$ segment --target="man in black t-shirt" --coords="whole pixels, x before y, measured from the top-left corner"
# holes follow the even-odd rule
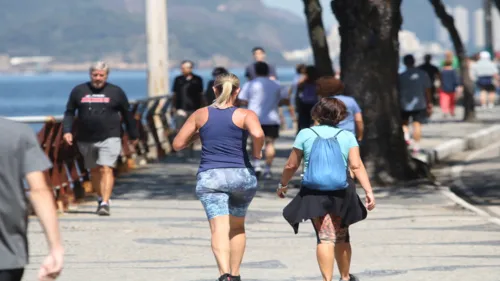
[[[125,122],[130,139],[133,145],[137,144],[138,134],[135,120],[129,110],[129,103],[127,97],[121,88],[113,84],[107,82],[109,71],[108,65],[103,62],[97,62],[90,69],[90,81],[74,87],[68,100],[63,122],[64,141],[72,146],[75,137],[78,148],[84,159],[85,169],[90,169],[92,185],[98,196],[98,206],[97,213],[102,216],[110,216],[109,202],[113,187],[114,179],[113,169],[120,154],[122,147],[121,132],[122,126],[121,117]],[[72,135],[75,111],[78,113],[76,136]]]
[[[203,92],[203,81],[201,77],[192,72],[194,66],[193,62],[186,60],[181,63],[181,75],[177,76],[174,80],[172,88],[172,115],[174,119],[176,130],[178,132],[190,115],[198,109],[206,105],[206,103]],[[190,153],[192,153],[192,144],[190,147]]]
[[[432,101],[435,105],[437,103],[435,82],[437,78],[438,81],[440,72],[438,68],[431,63],[432,59],[432,55],[428,54],[424,56],[424,64],[420,65],[419,68],[425,71],[428,75],[431,81],[431,91]]]

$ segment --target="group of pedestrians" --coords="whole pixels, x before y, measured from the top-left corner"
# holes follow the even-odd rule
[[[422,126],[432,114],[434,105],[439,105],[444,119],[455,117],[456,98],[463,93],[463,83],[459,73],[459,62],[452,52],[447,52],[439,67],[432,64],[432,55],[424,55],[424,63],[416,68],[414,55],[407,55],[402,59],[406,69],[399,76],[398,89],[402,122],[405,140],[413,152],[420,152],[420,146]],[[493,108],[495,104],[497,88],[500,83],[499,68],[492,60],[489,52],[483,51],[478,54],[478,59],[468,60],[471,79],[475,87],[479,92],[481,108]],[[413,131],[410,135],[410,123]]]
[[[197,176],[196,193],[204,208],[210,225],[212,249],[219,269],[219,281],[241,280],[240,267],[246,245],[245,220],[247,211],[258,189],[258,176],[261,157],[266,156],[265,175],[269,175],[274,153],[273,143],[279,135],[280,123],[278,107],[289,102],[289,95],[281,90],[269,65],[262,61],[256,61],[247,73],[254,76],[240,88],[240,81],[234,74],[226,73],[218,75],[213,83],[214,102],[197,110],[190,115],[177,134],[172,144],[175,151],[183,150],[199,139],[202,145],[200,164]],[[309,77],[298,77],[294,90],[300,95],[309,90],[316,99],[308,105],[310,110],[301,117],[308,120],[298,133],[277,187],[276,195],[284,199],[288,189],[288,184],[304,161],[304,175],[300,192],[284,209],[283,216],[297,234],[300,222],[311,220],[317,235],[317,259],[324,280],[332,280],[334,262],[336,258],[342,280],[359,280],[350,273],[351,251],[349,226],[366,218],[367,212],[375,207],[375,201],[367,174],[360,157],[359,146],[363,133],[363,125],[360,108],[354,99],[344,94],[344,88],[341,81],[333,77],[314,77],[313,68],[309,67]],[[356,193],[354,177],[358,180],[367,195],[365,205]],[[252,144],[251,154],[247,153],[247,140],[249,136]],[[308,70],[297,67],[299,74],[308,75]]]

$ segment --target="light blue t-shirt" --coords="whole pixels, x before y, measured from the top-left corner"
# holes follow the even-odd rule
[[[254,111],[258,117],[261,124],[264,125],[278,125],[281,123],[279,115],[278,107],[280,100],[288,98],[288,94],[286,91],[282,91],[279,82],[275,80],[272,80],[266,77],[258,77],[246,83],[242,87],[238,98],[245,101],[248,101],[248,109]]]
[[[309,128],[301,130],[297,135],[294,142],[293,147],[300,150],[304,152],[304,173],[308,166],[309,158],[312,148],[314,141],[318,136]],[[349,150],[353,147],[359,146],[353,133],[344,130],[337,135],[338,141],[340,145],[341,151],[344,157],[344,162],[347,168],[347,162]],[[324,138],[330,138],[335,136],[341,129],[330,126],[322,125],[310,127],[318,134]]]
[[[346,130],[354,134],[355,135],[356,134],[355,127],[355,122],[354,115],[361,112],[361,110],[355,99],[349,96],[341,95],[337,95],[333,97],[343,102],[346,106],[348,114],[346,118],[340,122],[337,126],[338,128]]]

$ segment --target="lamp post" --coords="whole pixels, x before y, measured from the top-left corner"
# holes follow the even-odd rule
[[[148,94],[149,97],[164,95],[168,93],[169,85],[168,58],[167,11],[167,0],[146,0],[146,24],[147,46],[147,62],[148,68],[147,72]]]
[[[148,97],[155,97],[165,95],[169,93],[168,53],[167,16],[167,0],[146,0],[146,25],[147,47],[147,73]],[[154,128],[149,129],[155,130],[161,146],[157,148],[152,137],[149,138],[152,142],[147,144],[150,148],[150,156],[155,157],[161,156],[172,148],[166,140],[164,126],[161,114],[163,114],[162,110],[167,99],[161,99],[157,107],[153,117],[154,123]],[[148,106],[152,105],[156,102],[152,101]]]

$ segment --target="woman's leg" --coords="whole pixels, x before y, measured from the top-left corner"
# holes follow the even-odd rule
[[[248,169],[244,168],[242,169],[227,169],[225,176],[229,186],[230,194],[229,205],[230,221],[229,219],[230,227],[229,233],[230,245],[230,272],[233,277],[240,277],[240,268],[243,258],[246,246],[245,221],[245,217],[248,209],[257,191],[257,180],[253,172]],[[237,278],[231,278],[235,280],[240,280]]]
[[[486,90],[482,89],[480,91],[480,102],[482,107],[486,107],[487,105],[487,94],[488,94]]]
[[[230,269],[231,275],[236,276],[240,276],[240,268],[245,250],[246,244],[246,238],[244,222],[245,222],[245,217],[240,217],[230,216],[230,230],[229,234],[230,244]]]
[[[211,246],[218,265],[220,275],[229,274],[230,272],[230,248],[229,233],[230,229],[229,214],[229,195],[219,188],[225,184],[225,179],[220,170],[215,169],[199,173],[197,182],[196,193],[201,202],[202,203],[209,221],[211,232]]]
[[[335,231],[335,258],[337,262],[338,267],[341,278],[341,280],[350,280],[350,270],[352,251],[351,247],[350,240],[349,232],[347,227],[342,228],[341,222],[341,218],[338,216],[333,216],[332,220]]]
[[[318,218],[314,218],[312,221],[317,237],[317,250],[316,252],[318,264],[324,281],[330,281],[333,279],[334,261],[334,254],[335,232],[332,221],[330,215],[326,215],[326,216]]]
[[[211,238],[211,242],[212,250],[216,259],[218,266],[220,275],[226,274],[230,274],[230,245],[229,234],[230,230],[229,221],[229,215],[224,215],[222,216],[217,216],[210,220],[210,225],[212,237]]]

